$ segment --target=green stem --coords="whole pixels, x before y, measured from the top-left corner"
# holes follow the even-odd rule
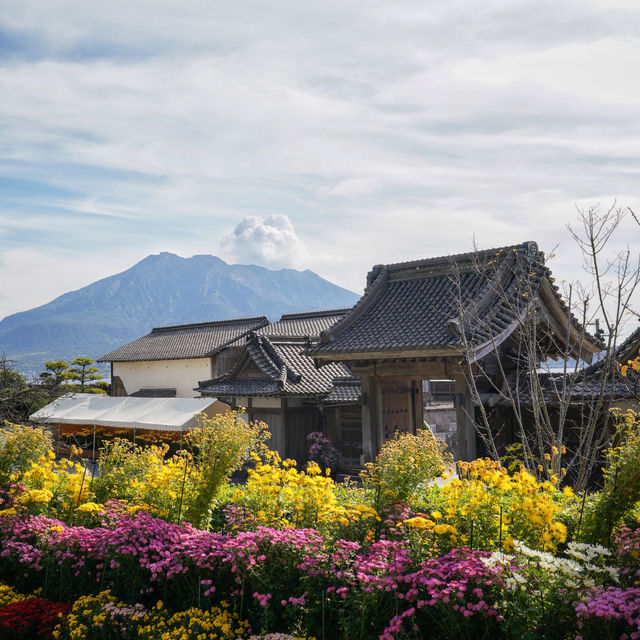
[[[322,640],[326,640],[325,637],[325,592],[323,587],[322,589]]]
[[[185,457],[185,464],[182,482],[181,489],[177,522],[179,524],[181,519],[184,491],[186,481],[186,477],[188,464],[186,456]]]

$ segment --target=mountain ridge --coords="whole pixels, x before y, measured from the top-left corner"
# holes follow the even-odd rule
[[[152,327],[265,315],[272,320],[279,318],[282,314],[353,306],[359,296],[326,280],[309,270],[300,271],[292,269],[271,270],[257,265],[231,265],[214,255],[198,254],[186,259],[169,252],[148,255],[128,269],[59,296],[43,305],[7,316],[0,321],[0,352],[15,362],[15,367],[24,373],[37,373],[43,370],[45,360],[58,359],[71,360],[81,354],[96,358],[150,331]]]

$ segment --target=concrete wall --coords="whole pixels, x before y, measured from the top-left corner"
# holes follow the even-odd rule
[[[120,377],[129,396],[141,389],[160,388],[176,388],[176,397],[199,397],[198,393],[193,390],[198,384],[198,380],[211,379],[211,358],[130,362],[113,362],[113,375]]]
[[[452,404],[443,403],[424,407],[424,420],[430,427],[435,437],[444,440],[449,450],[457,460],[457,430],[456,411]]]

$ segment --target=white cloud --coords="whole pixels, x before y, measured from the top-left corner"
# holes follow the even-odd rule
[[[238,223],[231,233],[222,240],[221,247],[224,254],[234,261],[240,263],[255,263],[271,268],[295,267],[299,265],[303,246],[288,216],[275,214],[265,218],[248,216]]]
[[[348,3],[331,0],[321,3],[280,2],[274,11],[255,3],[212,4],[206,0],[117,0],[100,6],[77,0],[7,0],[0,10],[0,30],[9,35],[0,67],[0,173],[5,179],[0,197],[0,256],[17,260],[25,249],[51,260],[44,290],[32,258],[1,274],[6,313],[33,306],[33,291],[58,293],[54,268],[68,289],[107,274],[93,267],[97,259],[122,270],[148,253],[166,250],[186,255],[217,252],[221,234],[247,215],[250,221],[230,235],[225,259],[312,269],[349,289],[361,290],[367,270],[374,264],[468,250],[474,233],[481,247],[536,239],[544,250],[568,238],[563,225],[574,217],[574,203],[634,204],[640,170],[640,90],[634,70],[638,65],[640,9],[633,1],[490,0],[480,4],[468,0]],[[276,210],[288,223],[269,217]]]
[[[454,71],[467,81],[486,86],[521,86],[526,92],[528,87],[546,88],[563,95],[574,95],[577,99],[604,103],[637,104],[640,100],[640,79],[636,71],[640,61],[640,40],[623,40],[607,37],[595,42],[573,42],[541,51],[507,55],[488,60],[470,59],[462,62]]]

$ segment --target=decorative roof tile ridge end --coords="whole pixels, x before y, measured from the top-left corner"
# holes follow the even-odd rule
[[[385,287],[387,280],[387,268],[383,265],[376,265],[367,276],[367,286],[362,296],[350,310],[337,322],[330,329],[322,331],[320,335],[320,345],[313,348],[313,351],[322,351],[322,344],[327,344],[334,341],[336,337],[345,331],[357,321],[369,308],[375,301]]]
[[[196,328],[216,327],[234,324],[246,324],[250,322],[260,322],[261,324],[254,328],[259,328],[264,326],[269,323],[268,319],[264,316],[260,316],[256,317],[242,318],[223,320],[208,321],[199,323],[191,323],[176,325],[171,325],[156,327],[153,328],[148,335],[155,333],[161,333],[167,331],[186,330]]]

